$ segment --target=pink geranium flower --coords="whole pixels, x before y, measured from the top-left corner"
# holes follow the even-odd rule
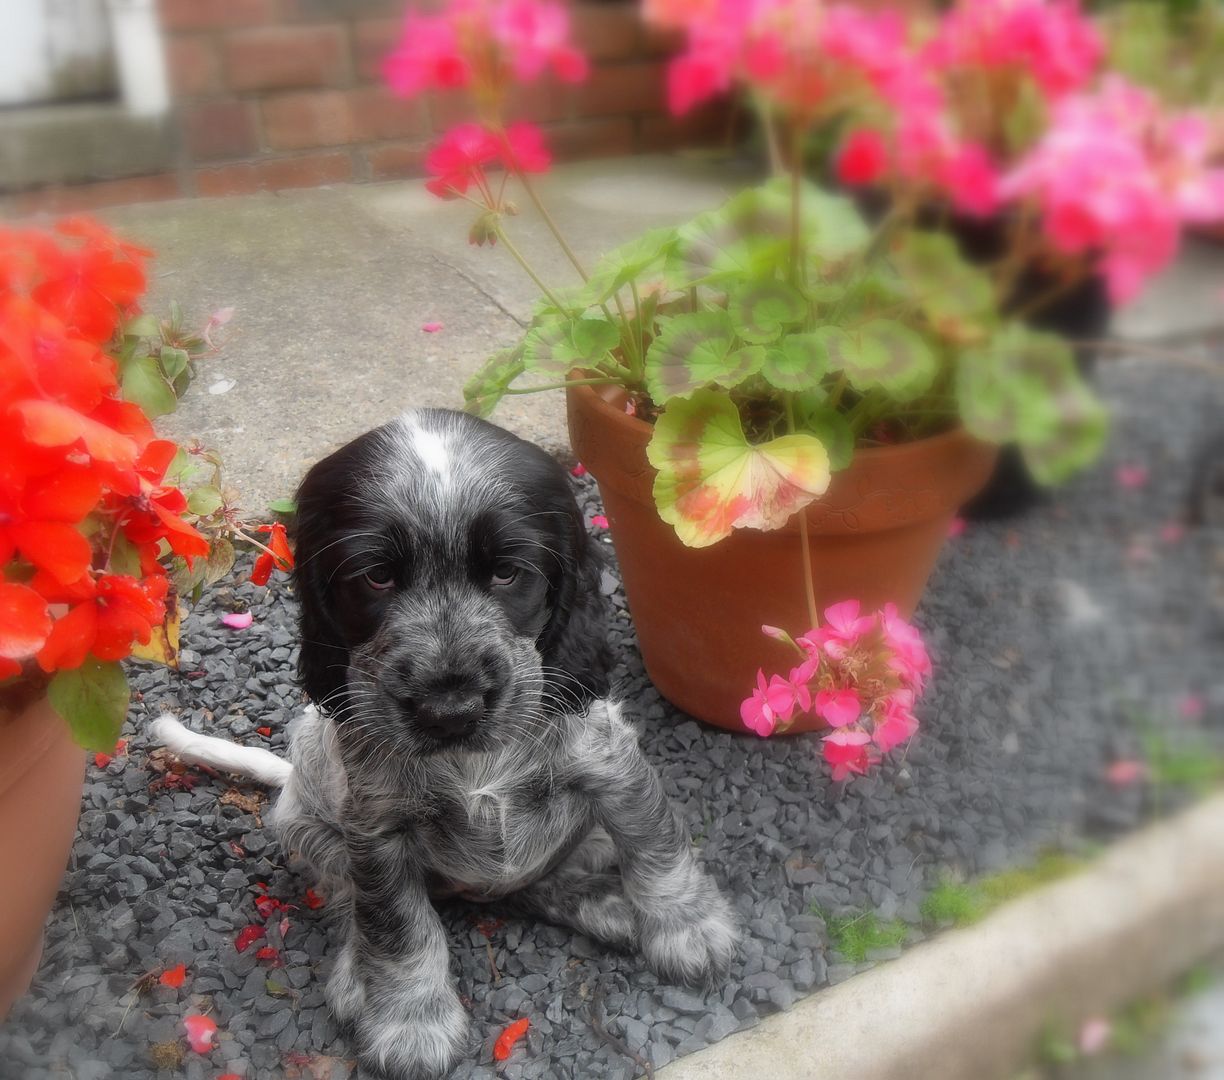
[[[497,139],[482,125],[474,123],[462,123],[449,130],[427,155],[425,163],[426,170],[434,177],[425,184],[428,190],[442,198],[453,198],[466,193],[472,184],[484,185],[484,165],[499,158],[500,149]]]
[[[889,603],[881,610],[880,623],[884,642],[890,647],[894,655],[890,665],[900,676],[908,688],[919,693],[932,669],[931,662],[920,633],[915,627],[900,616],[895,605]]]
[[[781,719],[784,723],[789,717],[794,699],[793,689],[777,676],[767,681],[763,671],[758,671],[757,686],[751,697],[741,704],[741,717],[748,728],[763,736],[771,735]]]
[[[852,133],[842,145],[835,162],[835,172],[841,182],[850,186],[860,186],[872,184],[883,176],[888,166],[888,148],[880,132],[870,129],[861,129]]]
[[[851,689],[831,691],[827,690],[818,691],[813,700],[813,708],[831,727],[840,728],[858,721],[862,713],[862,706],[858,695]]]
[[[544,173],[550,168],[552,161],[551,153],[546,144],[543,133],[536,125],[526,122],[516,122],[506,129],[502,147],[503,162],[513,171],[531,173]]]
[[[881,752],[886,753],[910,739],[918,729],[919,723],[912,711],[914,704],[914,693],[908,690],[897,690],[885,701],[882,717],[877,720],[872,736],[873,741]]]
[[[460,50],[458,34],[450,18],[446,16],[422,16],[410,10],[406,17],[400,39],[394,51],[384,59],[383,74],[390,88],[400,96],[411,97],[429,89],[447,89],[465,86],[471,79],[471,66]]]
[[[522,81],[531,81],[550,68],[562,81],[579,82],[587,76],[588,66],[585,56],[568,43],[569,31],[569,15],[564,5],[553,0],[505,0],[493,8],[489,24],[494,38],[508,56],[515,76]]]
[[[867,747],[871,737],[864,732],[848,729],[839,729],[824,738],[822,744],[823,757],[831,767],[831,774],[834,781],[841,781],[852,775],[865,773],[871,762]]]

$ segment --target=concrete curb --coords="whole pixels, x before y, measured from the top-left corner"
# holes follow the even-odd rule
[[[1159,988],[1224,945],[1224,795],[1216,795],[1174,818],[1118,843],[1087,871],[1009,904],[975,927],[947,933],[893,961],[812,997],[788,1011],[659,1071],[660,1080],[723,1080],[764,1077],[774,1080],[920,1080],[982,1080],[1009,1075],[1022,1065],[1037,1036],[1052,1018],[1073,1019],[1110,1009]]]

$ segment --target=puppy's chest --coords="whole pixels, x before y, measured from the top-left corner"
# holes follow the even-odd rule
[[[444,890],[481,898],[482,893],[493,897],[523,886],[547,869],[560,849],[567,844],[585,817],[578,795],[562,781],[544,769],[520,775],[459,775],[434,788],[416,816],[417,834],[423,846],[427,862]]]

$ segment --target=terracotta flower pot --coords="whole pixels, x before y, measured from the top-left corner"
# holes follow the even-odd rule
[[[810,627],[804,594],[798,519],[777,531],[738,530],[720,543],[701,549],[686,548],[657,513],[651,493],[655,473],[645,454],[653,427],[623,411],[624,395],[619,389],[582,386],[568,389],[569,429],[574,452],[599,482],[645,666],[657,689],[674,704],[696,718],[731,730],[744,731],[738,707],[754,686],[758,668],[784,670],[792,660],[791,650],[762,636],[761,624],[773,624],[799,634]],[[911,444],[857,451],[850,468],[835,474],[827,493],[807,509],[815,589],[819,608],[854,597],[870,612],[892,601],[907,618],[917,606],[955,513],[990,477],[997,450],[958,430]],[[794,731],[814,730],[820,721],[797,722]]]
[[[86,754],[73,740],[67,726],[42,697],[17,713],[0,711],[0,876],[5,884],[0,891],[0,1022],[28,987],[41,958],[44,922],[53,904],[68,861],[80,809]]]

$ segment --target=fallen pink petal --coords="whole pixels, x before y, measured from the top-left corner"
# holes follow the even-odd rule
[[[575,477],[580,478],[586,475],[588,470],[586,468],[580,461],[570,469],[570,473]]]
[[[1140,760],[1132,759],[1121,759],[1112,763],[1106,768],[1105,775],[1107,781],[1114,786],[1121,788],[1132,786],[1146,778],[1148,771],[1146,763]]]
[[[947,538],[955,538],[964,534],[967,527],[967,523],[965,519],[958,516],[953,518],[948,525]]]
[[[217,1024],[208,1017],[197,1014],[185,1016],[183,1023],[187,1033],[187,1038],[191,1049],[197,1053],[202,1054],[209,1052],[214,1047],[214,1037],[217,1030]]]
[[[597,515],[592,515],[591,522],[595,527],[605,529],[609,527],[609,522],[607,517],[602,514],[595,514]]]
[[[1141,464],[1130,463],[1119,465],[1115,471],[1115,480],[1118,486],[1125,490],[1137,490],[1146,486],[1149,478],[1148,468]]]
[[[253,614],[249,611],[245,612],[233,612],[222,615],[220,620],[226,627],[239,630],[249,628],[252,624],[254,620]]]
[[[1186,528],[1182,523],[1174,521],[1166,523],[1161,527],[1159,536],[1162,542],[1168,544],[1176,544],[1181,542],[1185,538],[1186,532]]]
[[[1186,694],[1179,698],[1177,705],[1177,713],[1180,718],[1190,720],[1197,720],[1202,718],[1206,710],[1206,702],[1203,696],[1198,694]]]
[[[436,333],[440,331],[444,328],[444,324],[440,322],[425,322],[421,328],[424,333]]]
[[[1078,1047],[1081,1053],[1086,1056],[1094,1056],[1106,1048],[1112,1036],[1112,1025],[1108,1019],[1101,1017],[1095,1017],[1085,1020],[1080,1030],[1078,1038]]]

